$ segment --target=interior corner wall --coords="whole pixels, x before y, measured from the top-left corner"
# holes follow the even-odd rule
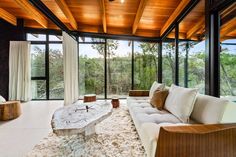
[[[12,41],[20,41],[25,40],[25,34],[23,30],[23,29],[20,28],[12,25],[0,19],[0,95],[1,95],[6,99],[8,100],[8,93],[9,75],[9,42]]]

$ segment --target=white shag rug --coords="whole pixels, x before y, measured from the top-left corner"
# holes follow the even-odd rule
[[[97,125],[96,126],[96,130],[97,134],[89,138],[86,138],[82,135],[62,136],[58,136],[52,133],[51,133],[32,149],[26,156],[29,157],[146,157],[145,152],[138,135],[126,105],[122,104],[119,108],[113,110],[112,115],[107,118]]]

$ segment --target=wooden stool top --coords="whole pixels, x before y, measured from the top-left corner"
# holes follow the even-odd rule
[[[88,95],[84,95],[84,102],[91,102],[96,101],[96,94],[86,94]]]

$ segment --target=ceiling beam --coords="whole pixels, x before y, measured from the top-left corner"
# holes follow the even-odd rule
[[[177,18],[179,14],[183,11],[190,1],[191,0],[182,0],[174,11],[170,16],[166,22],[165,23],[161,30],[160,35],[162,36],[169,27]]]
[[[66,32],[74,38],[73,33],[72,35],[72,31],[70,31],[66,25],[59,19],[58,20],[57,16],[55,16],[53,12],[48,8],[47,7],[41,0],[29,0],[30,2],[31,3],[39,10],[49,19],[57,26],[62,30]]]
[[[187,33],[187,39],[189,39],[203,27],[204,27],[205,23],[204,25],[205,19],[205,17],[201,17],[203,18],[200,18],[199,22],[196,23]]]
[[[76,21],[68,6],[65,1],[66,0],[55,0],[56,3],[59,7],[68,20],[73,29],[77,30],[78,28],[77,22]]]
[[[107,29],[106,16],[105,2],[104,0],[100,0],[100,5],[102,12],[102,17],[103,29],[104,33],[107,33]]]
[[[16,27],[17,23],[17,18],[16,17],[5,10],[1,8],[0,9],[0,17],[13,25],[15,25]]]
[[[31,15],[32,18],[36,21],[42,26],[45,28],[47,28],[48,24],[47,20],[42,16],[40,12],[33,7],[29,2],[28,0],[15,0],[15,1],[21,8],[22,9],[27,13]]]
[[[220,36],[223,37],[230,33],[231,32],[236,30],[236,17],[232,19],[228,22],[226,23],[228,24],[226,24],[222,27],[220,32]]]
[[[136,14],[134,22],[132,28],[132,34],[135,34],[138,27],[138,25],[143,14],[143,12],[148,0],[140,0],[139,6]]]

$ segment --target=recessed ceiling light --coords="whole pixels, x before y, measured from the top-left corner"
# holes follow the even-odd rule
[[[124,3],[124,0],[121,0],[121,3]]]

